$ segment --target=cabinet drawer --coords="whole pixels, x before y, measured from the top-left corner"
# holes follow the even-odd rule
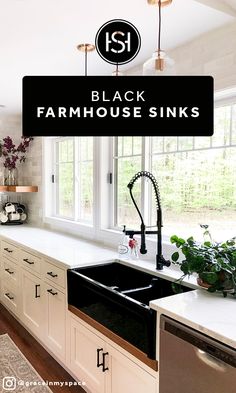
[[[2,295],[1,300],[2,298],[2,303],[6,305],[13,313],[17,314],[18,310],[18,301],[17,288],[9,282],[6,281],[2,283]]]
[[[41,260],[39,257],[27,252],[23,251],[21,251],[20,257],[20,261],[23,267],[33,272],[40,273],[41,267]]]
[[[47,261],[45,261],[44,266],[44,276],[51,281],[60,286],[63,288],[65,288],[65,271],[62,269],[52,264]]]
[[[18,257],[18,248],[10,243],[6,242],[7,241],[2,241],[1,244],[2,255],[13,260],[17,261]]]
[[[16,285],[18,282],[18,270],[16,264],[11,261],[4,257],[3,256],[2,264],[3,278],[4,280],[8,280]]]

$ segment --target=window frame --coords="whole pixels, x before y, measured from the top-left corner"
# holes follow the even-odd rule
[[[79,184],[76,184],[76,173],[80,169],[76,168],[76,163],[78,167],[80,161],[78,160],[79,152],[76,152],[76,144],[78,149],[78,144],[76,142],[74,137],[62,137],[63,139],[73,139],[74,141],[73,145],[74,153],[73,167],[74,185],[73,189],[74,201],[73,211],[74,213],[73,218],[61,216],[56,214],[56,205],[58,202],[56,201],[58,194],[57,190],[58,184],[57,179],[52,182],[52,176],[54,175],[56,179],[58,175],[56,165],[57,167],[56,156],[56,143],[62,138],[58,137],[51,137],[49,138],[43,138],[43,155],[44,159],[43,164],[44,181],[43,188],[44,198],[43,221],[45,224],[49,224],[51,228],[65,231],[69,233],[77,233],[89,238],[94,236],[97,221],[97,217],[96,213],[97,209],[97,202],[94,198],[93,202],[92,215],[93,217],[92,222],[88,222],[79,218],[78,213],[78,207],[76,208],[75,202],[79,192]],[[98,142],[97,137],[91,137],[93,140],[93,196],[95,196],[98,185],[97,171],[98,163],[98,156],[97,152],[98,148]]]

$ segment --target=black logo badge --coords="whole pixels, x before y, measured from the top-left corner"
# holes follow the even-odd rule
[[[96,37],[95,42],[97,51],[100,56],[107,62],[113,64],[119,64],[119,65],[127,63],[134,59],[137,55],[140,49],[141,45],[141,38],[139,33],[136,27],[128,21],[119,19],[115,19],[105,23],[98,31]]]

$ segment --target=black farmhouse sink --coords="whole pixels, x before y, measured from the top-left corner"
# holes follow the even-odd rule
[[[156,359],[156,311],[149,308],[149,302],[152,300],[172,295],[174,294],[171,282],[117,262],[110,263],[68,270],[68,303],[92,318],[145,353],[151,359]],[[183,287],[183,291],[189,291],[189,288]]]

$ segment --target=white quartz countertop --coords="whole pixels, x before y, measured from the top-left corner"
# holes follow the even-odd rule
[[[47,257],[55,260],[69,268],[101,262],[116,258],[118,254],[114,250],[98,244],[97,243],[79,239],[75,237],[69,236],[51,231],[25,225],[18,227],[2,226],[0,228],[0,234],[1,238],[18,243],[22,247],[26,247]]]
[[[211,294],[204,290],[200,289],[189,292],[168,297],[156,300],[150,303],[151,307],[156,310],[160,314],[164,314],[203,333],[212,337],[219,341],[236,349],[236,299],[229,295],[226,299],[221,293]]]
[[[83,240],[78,238],[55,232],[27,225],[21,226],[0,226],[0,237],[8,241],[12,241],[19,244],[19,247],[25,247],[54,260],[64,265],[65,268],[70,268],[111,261],[112,260],[118,260],[118,254],[116,250],[104,246],[95,242]],[[139,259],[134,261],[130,260],[124,260],[120,259],[121,262],[129,266],[133,266],[138,269],[154,275],[174,281],[178,279],[181,275],[178,269],[174,267],[168,268],[164,267],[163,271],[157,271],[155,267],[155,262]],[[197,289],[196,279],[192,277],[185,279],[186,285]]]

